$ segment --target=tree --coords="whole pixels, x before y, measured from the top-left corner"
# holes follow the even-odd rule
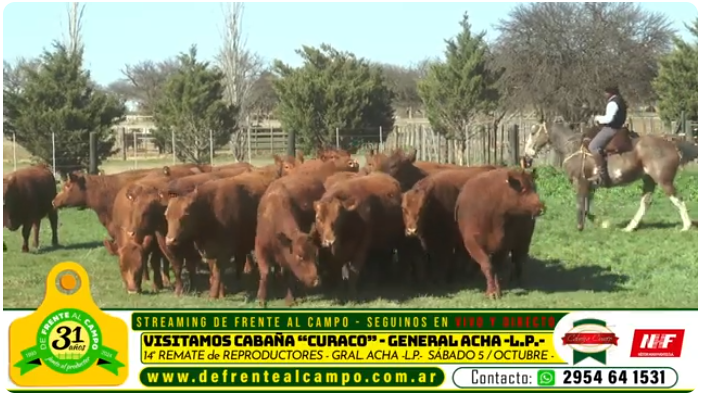
[[[248,119],[251,109],[251,91],[252,87],[262,72],[262,61],[258,55],[246,48],[246,41],[242,36],[242,24],[244,7],[243,3],[233,2],[223,5],[225,24],[222,34],[223,43],[217,58],[217,62],[224,75],[224,98],[227,104],[238,110],[238,114],[234,116],[239,121]],[[244,128],[235,128],[231,138],[231,147],[233,155],[237,160],[243,161],[246,135]]]
[[[647,105],[655,96],[650,84],[657,72],[657,59],[669,50],[673,31],[667,18],[663,14],[646,11],[639,4],[622,2],[576,3],[541,3],[521,3],[514,7],[506,19],[500,21],[496,27],[500,33],[494,49],[505,72],[501,82],[509,93],[514,105],[522,109],[535,110],[543,117],[561,116],[572,122],[584,121],[595,112],[603,112],[602,89],[606,84],[617,83],[630,104]]]
[[[157,99],[154,115],[154,121],[157,129],[154,135],[164,139],[174,135],[176,140],[175,154],[182,162],[208,163],[210,151],[226,144],[236,124],[237,109],[232,105],[228,105],[224,99],[223,73],[206,62],[197,61],[197,48],[193,45],[188,52],[179,56],[179,67],[166,82],[162,94]]]
[[[45,51],[40,59],[41,63],[39,68],[24,68],[26,79],[21,91],[15,92],[3,88],[3,101],[9,123],[14,130],[17,142],[35,156],[49,164],[53,162],[52,135],[55,135],[55,147],[56,171],[63,173],[88,166],[90,153],[89,142],[90,133],[94,132],[97,137],[97,152],[98,164],[107,157],[113,155],[114,136],[110,128],[122,119],[126,108],[116,97],[96,89],[95,83],[91,81],[89,72],[83,69],[83,51],[81,46],[70,51],[65,45],[54,42],[52,51]]]
[[[124,78],[110,84],[109,89],[120,96],[124,101],[133,101],[136,103],[138,112],[143,115],[152,115],[154,111],[155,105],[163,89],[165,83],[171,75],[173,75],[179,66],[177,59],[168,59],[161,62],[156,62],[148,60],[142,61],[132,65],[126,65],[122,72]]]
[[[249,107],[249,114],[255,118],[267,118],[271,116],[275,109],[278,103],[278,98],[273,86],[273,82],[276,76],[270,71],[266,70],[256,79],[250,90]]]
[[[301,143],[308,152],[320,146],[335,145],[335,130],[338,129],[345,148],[353,151],[359,146],[358,134],[367,134],[363,139],[367,142],[379,142],[379,127],[387,134],[394,126],[394,112],[392,106],[394,94],[387,86],[380,68],[371,65],[369,61],[357,58],[351,53],[339,51],[324,43],[319,49],[305,46],[295,52],[305,61],[302,67],[293,68],[276,59],[273,72],[279,77],[272,83],[279,99],[277,113],[284,127],[289,131],[295,131]]]
[[[468,15],[464,14],[460,23],[461,31],[455,38],[446,41],[445,60],[431,65],[427,76],[419,82],[419,93],[424,102],[429,120],[434,131],[451,139],[457,139],[461,145],[461,154],[465,153],[468,128],[476,115],[490,110],[498,94],[494,88],[495,74],[487,68],[488,47],[484,39],[485,31],[476,34],[472,34]]]
[[[377,66],[383,71],[385,80],[388,86],[395,94],[393,105],[395,107],[395,111],[403,116],[411,116],[422,107],[422,102],[418,92],[419,71],[415,68],[386,64],[378,64]]]
[[[675,48],[671,53],[661,58],[659,62],[659,73],[653,84],[659,98],[658,105],[660,117],[667,123],[678,120],[682,112],[686,113],[686,119],[698,120],[698,17],[693,24],[686,25],[687,30],[697,37],[696,43],[688,43],[677,37],[673,38]]]

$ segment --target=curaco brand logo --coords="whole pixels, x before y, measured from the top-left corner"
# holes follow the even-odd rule
[[[682,349],[685,330],[681,329],[635,329],[631,351],[631,357],[680,357]]]
[[[584,319],[573,322],[573,328],[568,331],[562,338],[563,345],[569,346],[573,351],[573,364],[576,364],[589,357],[605,365],[606,361],[607,350],[614,346],[618,346],[618,337],[607,326],[605,321],[594,319]]]

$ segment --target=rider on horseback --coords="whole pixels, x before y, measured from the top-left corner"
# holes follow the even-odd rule
[[[598,171],[598,186],[608,187],[612,184],[608,172],[605,149],[618,130],[622,128],[626,121],[627,117],[627,105],[620,93],[617,86],[611,85],[604,89],[607,101],[606,111],[605,115],[599,115],[595,116],[595,122],[599,125],[603,126],[596,136],[590,142],[588,148],[595,160]]]

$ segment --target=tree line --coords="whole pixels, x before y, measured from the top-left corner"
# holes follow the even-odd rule
[[[122,68],[123,78],[103,88],[96,84],[83,65],[83,47],[79,37],[81,12],[69,12],[71,30],[69,42],[56,42],[37,59],[3,62],[4,127],[34,156],[50,162],[53,144],[63,163],[56,166],[61,170],[87,166],[90,132],[98,135],[98,155],[100,162],[114,153],[115,138],[109,129],[127,115],[126,102],[135,103],[137,114],[153,115],[156,128],[153,134],[157,144],[174,152],[181,161],[205,162],[208,158],[210,140],[219,148],[229,145],[234,156],[240,160],[244,157],[245,127],[258,118],[269,117],[279,120],[285,130],[294,132],[305,151],[335,142],[335,130],[339,129],[344,146],[352,146],[351,133],[381,127],[384,132],[392,131],[396,116],[420,115],[427,118],[435,132],[464,143],[469,126],[478,118],[490,120],[496,126],[505,116],[519,112],[535,112],[542,120],[559,116],[572,123],[584,122],[603,109],[602,86],[617,84],[632,107],[655,107],[664,122],[673,122],[685,111],[687,118],[697,120],[698,94],[698,43],[684,42],[671,27],[671,22],[662,14],[647,11],[635,3],[526,3],[517,5],[496,24],[497,39],[488,41],[485,31],[475,31],[466,12],[458,22],[455,36],[445,41],[444,54],[407,66],[381,64],[326,45],[302,47],[295,52],[303,60],[302,67],[292,67],[276,59],[268,66],[241,38],[242,3],[225,4],[220,52],[211,62],[200,59],[195,45],[168,60],[145,60]],[[698,19],[685,26],[697,38]],[[177,148],[170,148],[173,136],[178,142]],[[376,133],[367,139],[381,139]],[[53,133],[59,138],[51,142]]]

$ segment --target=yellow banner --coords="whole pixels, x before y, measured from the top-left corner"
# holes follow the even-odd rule
[[[386,363],[466,363],[499,364],[503,363],[522,364],[551,364],[566,363],[557,353],[554,347],[552,333],[466,333],[462,334],[416,333],[365,333],[361,334],[317,333],[254,333],[250,334],[228,333],[143,333],[141,339],[141,356],[143,364],[202,364],[261,363],[338,364],[361,363],[367,364]]]

